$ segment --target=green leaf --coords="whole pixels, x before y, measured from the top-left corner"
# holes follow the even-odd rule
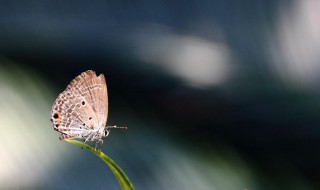
[[[117,179],[122,189],[123,190],[133,190],[135,189],[129,179],[119,166],[109,157],[99,150],[96,150],[92,147],[82,142],[76,140],[66,139],[65,141],[78,146],[83,147],[99,157],[101,159],[107,164]]]

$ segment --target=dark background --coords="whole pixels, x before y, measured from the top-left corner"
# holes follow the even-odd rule
[[[243,2],[233,0],[227,1],[106,1],[82,1],[0,1],[0,8],[0,103],[1,156],[0,189],[119,189],[116,179],[101,161],[88,152],[58,140],[58,134],[52,128],[49,117],[52,104],[58,95],[74,77],[87,69],[91,69],[106,75],[109,97],[109,114],[108,125],[127,125],[128,131],[112,130],[102,149],[121,166],[137,189],[276,189],[320,189],[319,176],[320,115],[319,83],[320,66],[319,57],[320,37],[319,12],[320,4],[316,1],[270,1],[254,0]]]

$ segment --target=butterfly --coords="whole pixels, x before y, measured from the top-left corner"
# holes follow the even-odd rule
[[[108,114],[108,99],[106,81],[103,73],[97,76],[95,72],[91,70],[87,70],[74,78],[62,93],[56,99],[52,107],[51,116],[51,120],[54,130],[60,132],[60,140],[77,138],[78,139],[84,139],[84,144],[89,141],[94,141],[95,147],[102,146],[103,142],[102,138],[108,136],[111,128],[126,128],[128,127],[106,126]]]

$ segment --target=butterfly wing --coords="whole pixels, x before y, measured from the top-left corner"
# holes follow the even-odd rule
[[[92,108],[95,113],[96,117],[98,121],[98,125],[94,127],[100,128],[104,129],[107,120],[108,112],[108,102],[107,89],[106,82],[105,78],[103,74],[101,74],[98,76],[93,77],[88,80],[85,81],[82,86],[83,88],[82,90],[88,93],[84,93],[83,95],[88,101]]]
[[[67,87],[67,89],[72,89],[77,91],[78,92],[88,101],[92,108],[98,121],[97,125],[93,127],[95,127],[95,129],[100,128],[104,128],[107,120],[108,112],[108,99],[106,82],[105,78],[103,74],[100,74],[98,77],[95,72],[91,70],[87,71],[82,73],[72,81],[71,82]]]
[[[97,129],[98,117],[96,114],[95,108],[92,105],[92,99],[89,98],[95,91],[91,89],[94,87],[93,81],[98,78],[94,72],[90,70],[82,73],[70,82],[65,91],[62,92],[55,101],[52,108],[51,116],[51,120],[54,126],[54,129],[62,133],[60,137],[61,139],[68,138],[85,138],[95,129]]]

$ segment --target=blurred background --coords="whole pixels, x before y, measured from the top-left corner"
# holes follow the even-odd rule
[[[130,1],[71,1],[0,1],[0,189],[120,189],[115,177],[102,161],[89,152],[57,139],[59,134],[53,130],[50,120],[51,105],[72,79],[88,68],[106,75],[109,95],[109,112],[108,125],[128,126],[128,131],[112,130],[101,149],[119,164],[137,189],[258,190],[311,190],[320,189],[320,155],[319,151],[320,139],[320,2],[316,0],[276,1],[253,0],[244,2],[234,0],[144,1],[137,3]]]

